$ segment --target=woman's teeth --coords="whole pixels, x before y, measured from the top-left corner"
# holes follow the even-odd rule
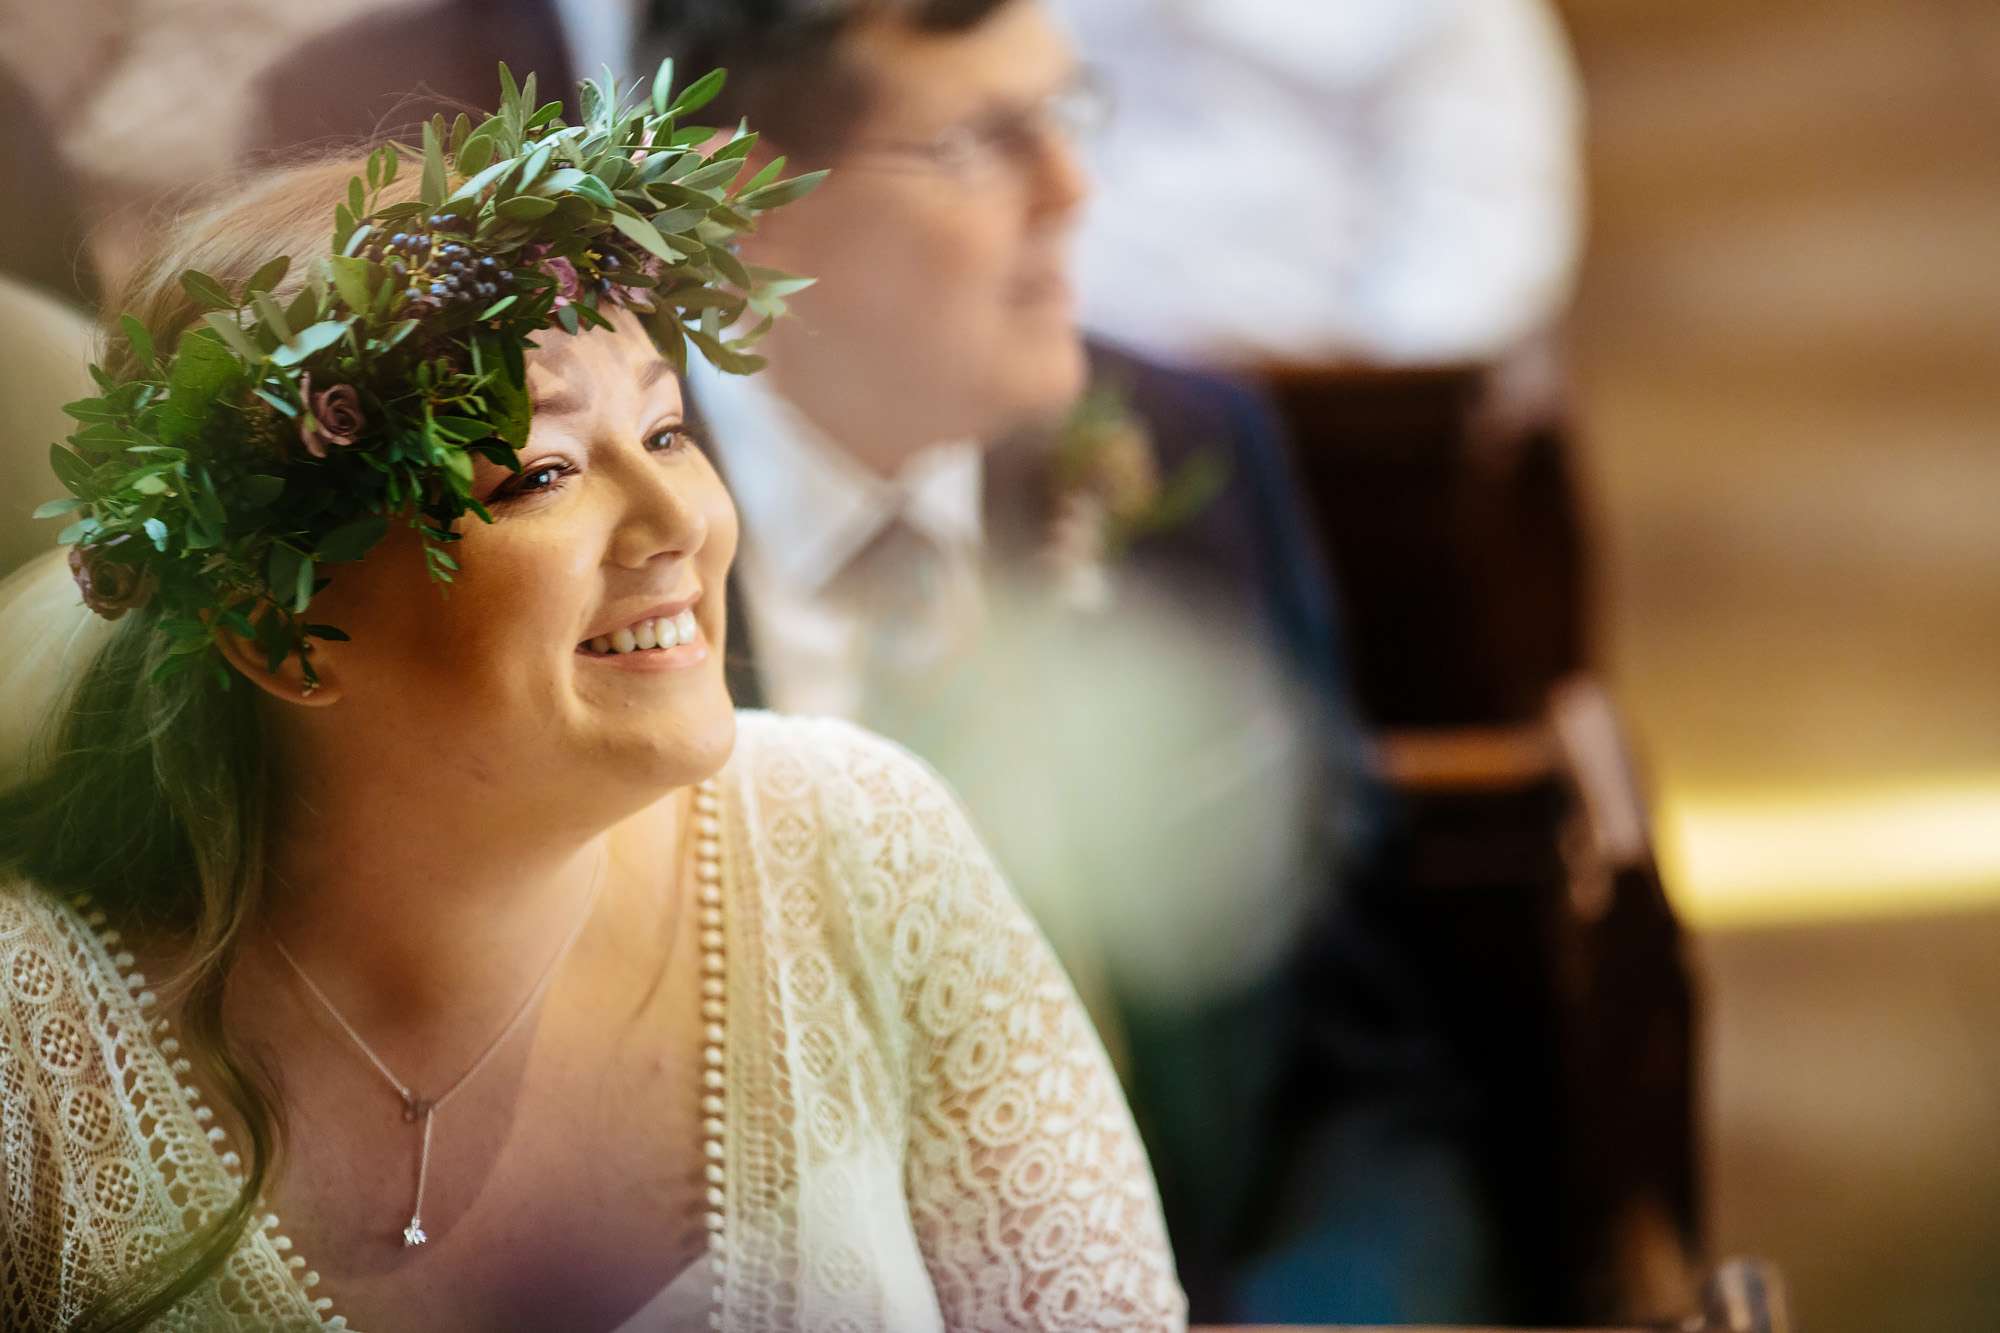
[[[654,649],[668,649],[695,641],[699,635],[699,626],[691,609],[676,616],[642,621],[632,626],[620,629],[608,636],[600,636],[588,641],[584,646],[591,653],[600,655],[621,654]]]

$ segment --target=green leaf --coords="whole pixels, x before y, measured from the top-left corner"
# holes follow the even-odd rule
[[[136,358],[141,364],[150,366],[155,361],[155,346],[150,333],[140,321],[130,314],[122,314],[119,322]]]
[[[63,405],[63,413],[80,422],[113,422],[122,420],[125,414],[101,398],[79,400]]]
[[[742,188],[741,193],[750,193],[777,180],[788,160],[786,156],[780,155],[771,160],[754,175]]]
[[[156,550],[162,553],[167,552],[169,531],[165,523],[157,517],[146,518],[142,526],[143,530],[153,543]]]
[[[798,200],[817,188],[828,177],[829,171],[822,170],[802,175],[742,194],[737,201],[740,206],[760,210],[770,209]]]
[[[165,494],[170,490],[170,484],[163,475],[156,473],[148,473],[137,476],[129,482],[130,488],[143,495],[153,496]]]
[[[285,417],[296,419],[299,414],[299,407],[261,387],[255,387],[253,393]]]
[[[237,484],[237,492],[241,502],[247,508],[264,508],[272,503],[282,494],[285,483],[281,477],[262,474],[252,474],[241,479]]]
[[[556,210],[556,203],[552,200],[535,196],[520,195],[500,202],[494,209],[497,215],[508,220],[522,222],[532,222],[548,216]]]
[[[667,56],[660,64],[653,79],[650,92],[650,100],[653,112],[657,115],[664,115],[669,101],[675,65],[672,56]]]
[[[392,143],[383,146],[384,162],[380,185],[385,188],[395,180],[399,172],[401,153],[399,147]]]
[[[481,419],[455,415],[440,415],[433,418],[433,425],[444,438],[459,442],[481,439],[492,433],[489,424]]]
[[[759,142],[760,136],[753,131],[738,134],[709,157],[708,161],[741,160],[746,158],[754,146]],[[778,161],[784,160],[781,156]]]
[[[787,309],[786,298],[815,285],[817,278],[787,278],[764,282],[752,294],[748,303],[750,309],[761,315],[773,315],[782,313]]]
[[[77,510],[85,506],[87,502],[79,498],[72,497],[45,502],[36,508],[32,515],[33,519],[40,520],[54,518]]]
[[[451,128],[449,144],[449,154],[455,163],[458,159],[471,133],[472,126],[468,116],[463,111],[456,116]],[[462,174],[465,170],[462,166],[459,168]]]
[[[298,563],[298,584],[292,588],[292,611],[300,612],[312,598],[312,558],[308,556],[300,556]]]
[[[660,316],[647,321],[646,325],[655,346],[681,376],[685,377],[687,370],[687,358],[685,333],[677,317],[670,311],[663,311]]]
[[[539,107],[525,122],[525,128],[531,130],[547,124],[555,120],[562,110],[562,103],[557,100],[548,102]]]
[[[427,207],[437,207],[447,195],[447,174],[438,125],[440,117],[434,117],[423,124],[423,168],[419,199]]]
[[[717,69],[709,72],[691,84],[672,100],[661,113],[668,116],[678,117],[690,114],[709,104],[722,91],[726,78],[726,70]]]
[[[250,303],[264,325],[281,343],[290,341],[292,333],[284,312],[267,293],[257,293]]]
[[[732,182],[741,171],[743,164],[735,159],[711,159],[703,165],[680,178],[681,184],[686,188],[698,190],[709,190],[725,187]]]
[[[245,288],[246,294],[272,291],[289,270],[290,260],[288,256],[279,256],[261,266],[249,280]]]
[[[468,178],[447,200],[447,204],[454,204],[472,200],[488,187],[493,185],[513,169],[516,163],[511,157],[487,165]],[[468,147],[468,153],[472,152],[475,145],[484,144],[491,148],[491,137],[477,136]]]
[[[308,637],[337,642],[351,642],[350,635],[334,626],[323,624],[307,624],[303,630]]]
[[[695,344],[715,369],[731,374],[750,374],[762,369],[766,362],[762,357],[740,353],[720,340],[696,328],[683,327],[684,335]]]
[[[246,375],[241,361],[226,343],[222,334],[211,326],[189,330],[180,340],[169,375],[169,394],[158,415],[156,427],[160,442],[178,446],[188,444],[210,426],[217,401],[242,385]]]
[[[203,309],[234,309],[238,304],[215,278],[196,270],[186,270],[180,277],[181,286]]]
[[[273,364],[281,366],[297,365],[321,350],[331,346],[346,334],[353,322],[352,318],[317,322],[305,329],[274,352],[270,358]]]
[[[518,292],[501,298],[479,315],[476,319],[483,321],[492,318],[512,305],[518,300]]]
[[[553,144],[544,144],[527,158],[517,188],[524,191],[530,187],[547,168],[553,158],[554,148]]]
[[[498,75],[501,86],[503,101],[508,104],[517,104],[520,100],[520,92],[512,73],[505,61],[499,61],[498,66]]]
[[[343,563],[361,559],[380,541],[387,531],[388,519],[382,515],[366,515],[335,529],[322,538],[318,545],[317,558],[324,563]]]
[[[659,230],[650,222],[644,219],[621,211],[612,213],[612,223],[620,232],[643,247],[652,254],[670,263],[678,263],[679,255],[668,247]]]
[[[569,191],[572,195],[586,199],[606,209],[616,208],[617,201],[610,188],[595,176],[586,174]]]
[[[243,360],[254,363],[262,360],[265,355],[239,323],[233,314],[223,311],[213,311],[204,316],[205,324],[218,334],[227,345]]]
[[[707,258],[725,278],[741,289],[749,290],[753,285],[747,271],[737,256],[721,245],[709,245],[705,251]]]
[[[301,291],[286,308],[287,323],[294,329],[303,329],[320,318],[323,289],[315,292],[310,285]]]
[[[381,274],[377,266],[364,258],[333,256],[327,262],[336,291],[344,304],[357,314],[367,312],[374,299],[374,290]]]
[[[453,159],[460,173],[470,180],[487,168],[494,158],[494,139],[484,132],[476,132],[468,137]],[[454,197],[467,193],[462,185],[459,190],[454,192]]]
[[[373,223],[365,223],[356,227],[339,248],[339,256],[344,257],[354,257],[362,248],[367,239],[377,231]]]

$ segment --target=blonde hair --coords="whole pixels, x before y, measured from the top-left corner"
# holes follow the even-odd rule
[[[156,679],[166,646],[149,608],[120,620],[58,715],[47,755],[24,780],[0,793],[0,864],[51,893],[89,893],[106,911],[139,929],[166,933],[184,952],[170,991],[180,1000],[184,1048],[246,1128],[244,1182],[236,1202],[144,1271],[97,1299],[77,1325],[96,1333],[144,1329],[220,1270],[243,1236],[282,1141],[283,1109],[269,1077],[240,1051],[221,1020],[226,983],[263,893],[268,815],[264,737],[249,689],[231,689],[204,670]],[[281,299],[302,287],[309,260],[328,251],[335,207],[365,160],[358,150],[244,178],[160,231],[153,253],[105,309],[134,314],[165,348],[199,320],[203,309],[179,282],[182,271],[195,268],[237,291],[267,260],[284,253],[295,260]],[[114,377],[136,372],[136,354],[113,322],[108,324],[104,364]],[[398,180],[383,202],[415,197],[416,181]]]

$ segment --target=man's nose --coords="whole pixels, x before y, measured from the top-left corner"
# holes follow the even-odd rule
[[[1055,125],[1043,125],[1035,139],[1036,146],[1032,167],[1035,209],[1039,214],[1061,216],[1075,212],[1089,196],[1093,182],[1082,148],[1074,135]]]

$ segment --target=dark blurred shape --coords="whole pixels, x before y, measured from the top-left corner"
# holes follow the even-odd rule
[[[1502,438],[1490,438],[1477,425],[1494,373],[1481,365],[1411,369],[1283,368],[1270,372],[1270,385],[1300,441],[1299,469],[1344,585],[1357,702],[1371,723],[1381,727],[1480,725],[1526,722],[1539,718],[1553,684],[1582,666],[1588,656],[1586,553],[1565,426],[1552,416]]]
[[[97,279],[84,253],[84,227],[78,193],[72,174],[57,151],[54,133],[28,90],[0,65],[0,123],[8,127],[0,141],[0,196],[9,200],[7,224],[0,228],[0,271],[49,294],[83,307],[96,301]]]
[[[1358,708],[1378,740],[1399,806],[1396,845],[1400,894],[1387,899],[1399,933],[1441,987],[1442,1023],[1481,1105],[1479,1165],[1504,1237],[1505,1318],[1528,1323],[1593,1323],[1665,1316],[1687,1306],[1689,1261],[1700,1249],[1694,1056],[1696,1003],[1681,936],[1651,851],[1646,803],[1617,711],[1591,671],[1588,541],[1572,470],[1572,442],[1559,395],[1512,396],[1500,366],[1417,370],[1279,369],[1269,379],[1300,443],[1300,475],[1345,581]]]
[[[368,15],[307,41],[273,64],[257,85],[263,113],[247,143],[253,151],[282,153],[317,142],[364,139],[417,124],[438,111],[450,116],[491,105],[498,91],[496,64],[505,59],[518,78],[534,71],[546,100],[573,98],[572,62],[556,10],[545,0],[448,0],[441,4]]]

